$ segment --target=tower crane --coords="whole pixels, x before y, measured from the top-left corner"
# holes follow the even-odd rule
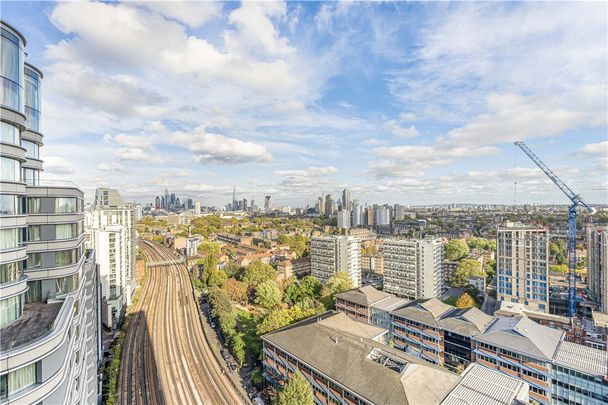
[[[580,206],[584,207],[591,215],[595,214],[596,210],[584,201],[580,195],[576,194],[548,168],[532,150],[522,141],[513,143],[518,147],[536,164],[571,201],[568,218],[568,273],[567,277],[568,283],[568,316],[572,317],[576,316],[576,231],[577,233],[576,224],[577,208]]]

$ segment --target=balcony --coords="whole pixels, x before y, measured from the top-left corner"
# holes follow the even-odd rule
[[[0,344],[0,351],[3,352],[28,343],[37,339],[49,333],[53,328],[58,314],[62,306],[62,302],[57,302],[53,303],[33,303],[25,304],[22,316],[18,320],[7,325],[0,330],[2,337]]]

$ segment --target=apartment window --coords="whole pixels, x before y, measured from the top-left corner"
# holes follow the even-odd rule
[[[39,185],[39,172],[36,170],[27,168],[23,168],[23,181],[29,186],[35,186]]]
[[[22,237],[21,234],[20,229],[14,228],[8,229],[0,229],[0,249],[10,249],[18,247],[22,241]]]
[[[0,300],[0,327],[1,327],[19,318],[22,311],[22,307],[21,296],[17,295],[6,299]]]
[[[29,226],[28,227],[28,241],[37,241],[41,240],[41,226],[39,225],[31,225]]]
[[[26,150],[25,156],[29,158],[39,159],[39,145],[36,143],[30,141],[22,140],[21,144]]]
[[[0,128],[0,141],[3,143],[11,144],[15,145],[19,145],[20,138],[20,134],[18,128],[6,122],[2,121]]]
[[[42,302],[42,289],[41,280],[37,280],[33,281],[28,281],[27,284],[29,289],[26,294],[26,303],[38,302]]]
[[[21,182],[20,170],[21,172],[21,166],[20,162],[14,159],[9,158],[5,157],[0,157],[0,180],[4,181],[13,182]]]
[[[71,250],[59,251],[55,252],[55,266],[63,266],[76,263],[78,260],[78,249],[69,249]]]
[[[0,195],[0,214],[7,215],[16,215],[21,213],[19,201],[19,197],[15,195]]]
[[[28,253],[27,258],[26,267],[29,269],[33,269],[37,268],[41,266],[41,253]]]
[[[76,222],[71,224],[62,224],[56,225],[56,236],[55,234],[56,239],[67,239],[76,238],[77,236],[77,226]]]
[[[37,198],[31,197],[27,199],[27,212],[30,213],[39,213],[40,211],[40,202],[41,202],[40,198]]]
[[[77,212],[77,207],[76,198],[59,197],[55,199],[55,213],[70,213]]]
[[[16,280],[21,276],[23,264],[22,260],[17,262],[13,262],[0,265],[0,284],[10,282]]]
[[[13,371],[7,374],[0,376],[0,398],[4,399],[29,387],[37,383],[37,378],[39,365],[39,361]]]
[[[73,275],[56,279],[56,289],[58,294],[65,294],[70,293],[76,290],[78,286],[78,274]]]

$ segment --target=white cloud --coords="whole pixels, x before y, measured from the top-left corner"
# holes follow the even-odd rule
[[[117,162],[103,162],[96,165],[96,169],[101,171],[108,172],[125,172],[126,168],[121,164]]]
[[[394,135],[400,137],[406,138],[415,137],[419,135],[418,130],[413,126],[407,127],[403,127],[395,120],[390,120],[384,123],[384,127],[390,131]]]
[[[219,16],[222,8],[221,3],[202,1],[152,1],[140,3],[142,6],[158,12],[168,18],[174,19],[193,28],[199,27],[211,19]]]
[[[338,169],[332,166],[320,167],[312,166],[306,169],[294,170],[279,170],[274,172],[275,175],[289,177],[310,177],[323,176],[337,173]]]
[[[121,160],[134,161],[161,164],[166,161],[160,156],[152,154],[144,149],[136,147],[120,147],[114,149],[114,155]]]
[[[581,153],[587,155],[604,155],[608,154],[608,141],[602,141],[602,142],[586,144],[578,151]]]
[[[56,175],[65,175],[74,173],[75,171],[73,164],[64,158],[57,156],[44,156],[44,168],[48,173]]]
[[[273,157],[263,145],[224,136],[205,132],[205,127],[201,126],[194,129],[192,133],[176,132],[171,135],[172,141],[177,144],[186,147],[193,153],[196,160],[202,163],[233,164],[270,161]]]

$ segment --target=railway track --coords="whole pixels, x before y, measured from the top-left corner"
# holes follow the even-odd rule
[[[124,342],[119,380],[119,400],[121,404],[238,404],[244,402],[227,379],[207,343],[200,322],[197,304],[193,298],[193,288],[186,267],[180,263],[172,263],[175,257],[170,249],[145,241],[141,246],[143,254],[147,257],[149,263],[170,263],[162,265],[148,267],[148,277],[132,317]]]

